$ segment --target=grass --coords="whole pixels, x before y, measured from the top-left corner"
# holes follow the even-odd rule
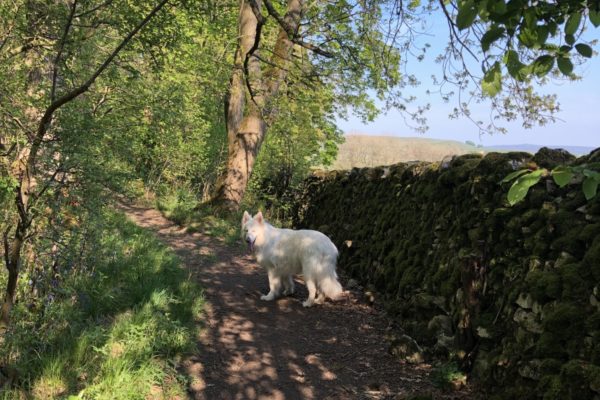
[[[0,393],[0,399],[34,398],[39,399],[64,398],[107,399],[186,398],[187,381],[177,370],[178,361],[196,350],[197,323],[201,320],[204,304],[201,289],[190,281],[174,255],[148,233],[136,227],[121,215],[110,213],[105,215],[104,226],[98,232],[94,254],[88,258],[96,263],[85,270],[65,276],[53,300],[44,305],[42,315],[32,314],[23,303],[16,306],[11,329],[7,334],[5,346],[0,352],[4,361],[15,374],[11,389]]]
[[[210,206],[197,207],[198,201],[194,195],[189,190],[183,189],[178,189],[173,192],[158,197],[156,201],[156,206],[163,214],[167,218],[182,226],[185,226],[188,233],[201,232],[212,237],[221,238],[229,245],[238,244],[240,238],[239,225],[239,221],[241,221],[241,213],[228,214],[227,216],[219,216]]]
[[[180,188],[163,195],[158,196],[156,200],[156,206],[167,218],[182,226],[187,225],[191,222],[194,217],[194,207],[196,206],[197,202],[196,198],[192,192],[185,188]]]
[[[447,362],[449,363],[442,364],[438,366],[432,371],[431,378],[433,384],[438,388],[446,390],[457,389],[465,385],[466,383],[466,374],[460,370],[456,362]]]

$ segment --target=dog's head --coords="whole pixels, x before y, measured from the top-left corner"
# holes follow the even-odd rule
[[[262,240],[265,222],[262,213],[260,211],[253,217],[245,210],[242,220],[242,227],[241,231],[243,240],[247,243],[251,251],[253,251],[255,246],[262,244]]]

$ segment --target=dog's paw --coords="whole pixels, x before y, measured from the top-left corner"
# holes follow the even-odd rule
[[[270,301],[274,299],[274,296],[271,294],[266,294],[268,295],[263,295],[259,298],[262,300],[266,301]]]
[[[311,300],[307,300],[302,303],[303,307],[309,308],[307,307],[312,307],[314,303],[315,302]]]

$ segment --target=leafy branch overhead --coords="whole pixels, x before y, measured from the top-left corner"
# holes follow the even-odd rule
[[[593,48],[597,41],[589,32],[600,25],[600,3],[592,0],[547,2],[547,1],[534,2],[523,0],[492,0],[488,1],[466,0],[440,1],[440,6],[446,15],[450,29],[450,51],[445,57],[445,64],[458,60],[453,77],[461,90],[465,90],[467,83],[472,86],[479,86],[481,97],[489,99],[492,109],[500,119],[514,120],[518,114],[523,118],[525,128],[554,121],[554,114],[559,110],[555,97],[536,93],[540,86],[550,79],[578,79],[576,67],[595,55]],[[458,113],[469,117],[468,109],[461,105]]]
[[[523,169],[515,171],[504,178],[501,183],[507,183],[514,180],[508,192],[507,197],[508,201],[511,206],[523,200],[527,195],[530,188],[535,185],[544,177],[551,176],[556,184],[561,188],[572,183],[581,183],[582,189],[585,197],[588,201],[592,199],[596,196],[598,187],[600,183],[600,172],[590,169],[584,164],[579,166],[559,166],[551,170],[543,168],[533,170],[529,169]]]
[[[598,1],[539,2],[511,1],[507,3],[503,0],[481,2],[472,0],[458,2],[458,12],[456,18],[456,25],[460,30],[473,29],[477,16],[485,31],[479,38],[482,51],[486,57],[484,64],[486,80],[491,80],[490,76],[500,75],[495,62],[490,68],[487,60],[502,57],[502,61],[510,77],[523,82],[533,76],[541,78],[548,74],[556,66],[563,75],[571,77],[574,69],[573,59],[580,57],[589,58],[593,55],[592,47],[582,39],[588,20],[595,27],[600,26],[600,13]],[[487,92],[491,97],[499,93],[499,88],[495,87]]]

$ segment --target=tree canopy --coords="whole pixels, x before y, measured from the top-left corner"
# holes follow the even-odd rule
[[[555,79],[577,80],[577,67],[594,54],[593,47],[598,41],[589,31],[600,24],[597,2],[585,1],[533,2],[523,0],[497,1],[461,1],[439,2],[439,7],[446,15],[449,27],[450,44],[444,58],[447,74],[445,78],[454,81],[460,90],[475,87],[476,98],[489,98],[494,112],[492,123],[477,121],[481,129],[491,131],[498,130],[495,121],[521,119],[524,126],[528,127],[553,121],[558,108],[556,96],[539,94],[540,87]],[[460,102],[457,108],[457,114],[469,115],[467,103]]]

